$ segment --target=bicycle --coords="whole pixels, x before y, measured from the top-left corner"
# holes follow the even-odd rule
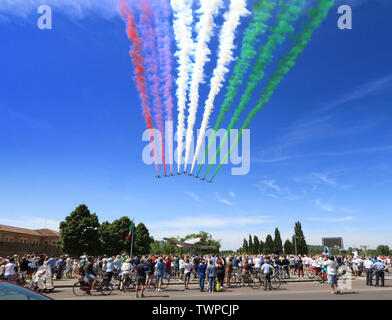
[[[98,280],[94,288],[92,288],[92,282],[88,281],[80,280],[73,285],[73,289],[72,289],[75,296],[85,296],[83,295],[89,294],[93,295],[98,292],[102,295],[109,295],[112,293],[113,289],[113,285],[109,282],[104,279],[99,279],[101,280]]]
[[[281,284],[281,279],[276,275],[271,275],[270,279],[271,283],[271,288],[275,290],[280,288]],[[265,286],[265,281],[264,277],[260,277],[261,281],[261,284],[264,288]]]
[[[261,285],[262,282],[260,277],[259,276],[251,275],[243,275],[242,277],[241,286],[243,286],[244,287],[247,283],[247,286],[252,288],[253,289],[259,289]]]
[[[321,267],[312,267],[312,268],[306,271],[306,274],[309,279],[313,279],[318,276],[318,275],[321,271]]]
[[[135,281],[132,280],[132,275],[123,275],[120,281],[119,288],[120,291],[126,292],[131,290],[132,289],[130,288],[135,289],[136,285]]]
[[[327,271],[325,267],[323,266],[322,266],[320,271],[317,276],[317,279],[319,283],[324,283],[327,279],[328,278],[327,275]]]
[[[163,276],[161,286],[160,288],[162,289],[166,289],[167,288],[169,284],[169,279],[165,276],[167,275]],[[151,286],[153,286],[155,290],[156,289],[158,288],[157,276],[154,276],[151,282]]]

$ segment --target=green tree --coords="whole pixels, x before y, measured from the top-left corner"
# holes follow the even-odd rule
[[[247,240],[244,238],[243,240],[243,244],[242,249],[243,253],[247,253],[249,248]]]
[[[125,216],[121,218],[116,220],[111,223],[106,221],[101,224],[99,228],[99,234],[102,245],[102,253],[110,255],[114,255],[119,254],[123,252],[130,252],[131,244],[131,240],[126,238],[129,232],[129,228],[131,224],[130,218]]]
[[[257,236],[255,235],[254,234],[253,238],[254,254],[257,254],[261,253],[260,248],[260,242]]]
[[[379,255],[388,256],[390,252],[389,246],[387,245],[379,245],[376,249],[377,255]]]
[[[264,247],[264,253],[266,254],[270,254],[274,253],[274,243],[271,235],[268,234],[266,238],[265,244]]]
[[[249,246],[248,253],[250,254],[254,254],[255,249],[253,244],[252,237],[249,233],[248,244],[248,248]]]
[[[150,249],[151,245],[154,241],[154,240],[149,234],[149,232],[147,228],[143,223],[139,223],[134,230],[134,238],[133,255],[145,255],[149,253],[150,253]],[[131,239],[127,241],[131,242]]]
[[[259,251],[260,253],[264,253],[264,249],[265,245],[263,241],[261,240],[260,239],[259,246]]]
[[[287,254],[293,254],[294,252],[293,246],[291,242],[287,239],[284,244],[284,253]]]
[[[308,247],[306,243],[305,237],[303,233],[301,224],[298,220],[295,224],[294,230],[294,234],[292,239],[292,243],[294,247],[294,251],[296,245],[297,251],[296,253],[301,255],[308,254]]]
[[[274,238],[274,253],[279,254],[281,254],[283,251],[282,241],[281,238],[280,233],[278,229],[278,228],[275,229]]]
[[[63,252],[78,257],[83,254],[92,255],[100,254],[101,249],[101,243],[99,239],[99,234],[98,230],[99,226],[99,221],[96,214],[91,214],[87,206],[83,204],[78,206],[75,210],[60,223],[60,238],[58,245]]]

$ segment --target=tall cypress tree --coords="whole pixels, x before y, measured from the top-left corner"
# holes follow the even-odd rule
[[[287,254],[293,254],[294,252],[292,242],[291,244],[290,240],[287,239],[284,244],[284,253]]]
[[[247,253],[252,254],[254,253],[254,247],[252,239],[252,237],[249,233],[248,247],[249,247],[248,251],[250,251]]]
[[[242,249],[243,253],[244,253],[248,252],[248,248],[249,249],[247,240],[244,238],[243,240],[243,244]]]
[[[297,254],[303,255],[308,253],[308,247],[306,242],[305,237],[303,233],[301,224],[298,220],[295,224],[294,233],[292,241],[292,243],[294,247],[294,252],[295,250],[295,244],[297,249]]]
[[[283,251],[282,241],[281,238],[280,233],[278,229],[278,228],[275,229],[274,238],[274,253],[279,254],[281,254]]]
[[[261,253],[260,248],[260,243],[258,238],[255,234],[253,237],[253,238],[254,254],[258,254]]]
[[[265,245],[263,241],[261,240],[260,239],[259,246],[259,251],[260,253],[264,253],[264,249]]]
[[[268,234],[266,238],[265,244],[264,247],[264,253],[267,254],[272,254],[274,251],[274,243],[271,235]]]

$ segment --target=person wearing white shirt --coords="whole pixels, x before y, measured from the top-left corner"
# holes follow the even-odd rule
[[[364,268],[365,268],[366,276],[366,285],[372,286],[373,267],[374,263],[369,259],[371,258],[368,257],[363,264]]]
[[[191,263],[189,258],[187,258],[184,265],[184,273],[185,271],[184,279],[184,287],[185,289],[189,289],[188,287],[190,279],[191,272],[192,270],[192,263]]]
[[[179,267],[180,275],[179,282],[182,282],[183,280],[185,269],[185,262],[182,256],[179,261]]]
[[[5,265],[5,269],[4,276],[7,280],[7,281],[12,282],[14,281],[15,267],[16,265],[14,263],[14,258],[10,258],[8,263]]]
[[[255,269],[260,270],[261,266],[261,260],[260,256],[257,256],[254,260],[255,265]]]
[[[328,252],[328,260],[324,261],[323,264],[327,269],[328,284],[330,285],[332,290],[331,294],[338,294],[341,292],[340,291],[337,284],[337,264],[332,254]]]

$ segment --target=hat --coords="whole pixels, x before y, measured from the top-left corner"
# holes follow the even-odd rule
[[[109,263],[110,262],[114,260],[111,258],[108,259]]]
[[[126,263],[130,263],[130,259],[128,259],[127,258]]]

